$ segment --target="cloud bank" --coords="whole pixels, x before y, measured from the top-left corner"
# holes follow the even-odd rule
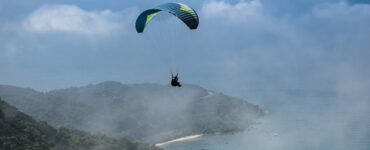
[[[109,10],[97,11],[86,11],[76,6],[72,5],[45,5],[34,11],[26,20],[24,24],[25,29],[32,32],[42,33],[51,32],[68,32],[80,34],[95,35],[102,35],[111,34],[122,29],[122,25],[119,20],[118,16]]]
[[[252,0],[254,1],[245,2],[247,1],[242,1],[233,5],[224,1],[210,1],[209,3],[205,3],[202,8],[202,12],[205,18],[225,18],[238,22],[243,21],[247,21],[249,16],[250,17],[255,16],[260,14],[261,12],[262,6],[260,1],[258,0]]]

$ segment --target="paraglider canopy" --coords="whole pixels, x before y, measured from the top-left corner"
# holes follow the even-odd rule
[[[199,19],[197,14],[195,10],[188,6],[184,4],[178,3],[165,3],[154,8],[143,11],[138,17],[136,21],[136,29],[138,33],[142,33],[147,25],[155,15],[163,11],[170,13],[176,16],[186,24],[192,30],[197,28],[199,23]]]

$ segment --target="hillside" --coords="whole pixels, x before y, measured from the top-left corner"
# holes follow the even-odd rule
[[[17,110],[16,108],[9,105],[0,99],[0,150],[32,149],[43,150],[47,150],[51,149],[56,150],[92,150],[90,149],[99,150],[153,150],[158,148],[149,145],[131,142],[125,138],[117,139],[109,138],[105,136],[98,136],[79,131],[66,129],[67,128],[60,128],[56,129],[50,126],[45,122],[40,122],[36,121],[31,117]]]
[[[100,133],[115,137],[127,137],[130,139],[145,142],[154,143],[164,141],[176,137],[197,133],[216,133],[220,132],[225,133],[235,132],[244,130],[254,124],[256,119],[264,115],[264,111],[257,106],[249,103],[243,100],[210,91],[194,85],[185,85],[181,88],[175,88],[166,85],[148,84],[136,84],[128,85],[115,82],[104,82],[98,84],[51,91],[44,93],[38,92],[34,90],[9,86],[0,86],[0,96],[7,100],[12,105],[40,120],[44,120],[55,126],[64,126],[70,128],[77,129],[94,133]]]

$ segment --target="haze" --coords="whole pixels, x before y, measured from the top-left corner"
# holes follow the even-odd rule
[[[112,0],[102,1],[95,0],[65,1],[58,0],[48,1],[36,0],[24,1],[16,0],[12,1],[0,0],[0,84],[6,84],[33,88],[42,91],[85,85],[109,80],[125,83],[151,83],[168,84],[170,70],[179,71],[182,82],[199,85],[208,89],[245,99],[259,105],[269,111],[271,115],[264,125],[274,129],[280,136],[274,140],[258,136],[256,143],[264,143],[266,149],[369,149],[370,122],[366,115],[370,113],[370,58],[370,0],[297,0],[293,1],[283,0],[207,0],[203,1],[195,0],[188,1],[178,0],[192,6],[199,12],[200,26],[196,32],[188,32],[180,26],[179,33],[183,35],[178,39],[170,39],[166,42],[153,42],[159,49],[154,47],[152,42],[135,31],[134,22],[140,11],[166,1],[154,1],[144,0],[116,2]],[[165,33],[169,30],[155,23],[152,28]],[[309,140],[294,140],[304,136]],[[179,47],[167,43],[180,43]],[[163,17],[164,22],[173,20]],[[153,38],[154,34],[149,32],[148,35]]]

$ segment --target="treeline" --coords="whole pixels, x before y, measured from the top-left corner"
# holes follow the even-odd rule
[[[84,132],[61,127],[56,129],[50,126],[45,122],[36,121],[31,117],[19,111],[14,107],[7,104],[7,103],[0,99],[0,150],[93,150],[91,149],[98,150],[155,150],[159,149],[152,145],[132,142],[124,138],[117,139],[108,137],[103,135],[94,135]]]

